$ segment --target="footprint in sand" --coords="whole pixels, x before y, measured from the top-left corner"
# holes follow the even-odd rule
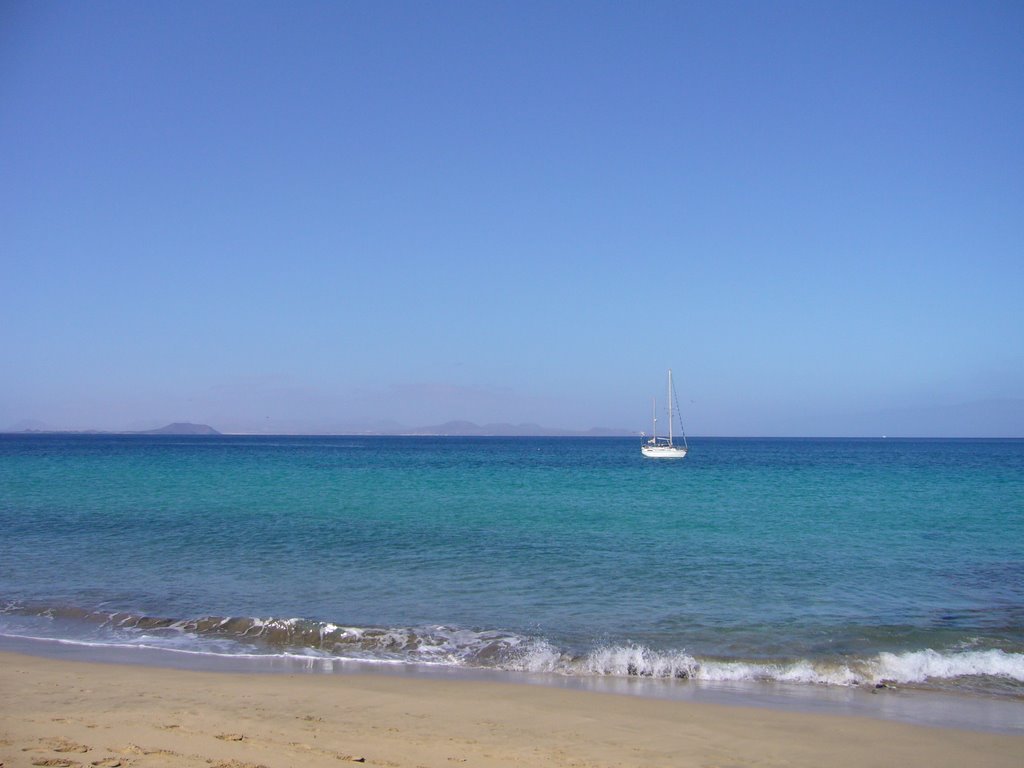
[[[112,749],[108,751],[116,751],[122,755],[157,755],[176,756],[179,754],[171,750],[161,749],[146,749],[134,744],[129,744],[117,750]]]
[[[46,744],[54,751],[60,753],[83,753],[88,752],[90,748],[86,745],[77,743],[61,738],[56,738],[41,741]]]
[[[84,753],[89,751],[90,747],[60,738],[39,739],[40,746],[23,748],[22,752],[39,752],[52,751],[60,753]],[[45,763],[32,763],[37,765],[41,765]],[[62,763],[51,763],[57,765]]]

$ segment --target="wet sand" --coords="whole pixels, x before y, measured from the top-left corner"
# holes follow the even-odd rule
[[[204,672],[50,659],[0,652],[0,762],[4,768],[27,766],[134,766],[138,768],[235,768],[348,765],[429,767],[546,765],[583,767],[596,766],[1021,766],[1024,762],[1024,736],[927,727],[866,718],[642,698],[489,681],[416,679],[390,675],[280,675]]]

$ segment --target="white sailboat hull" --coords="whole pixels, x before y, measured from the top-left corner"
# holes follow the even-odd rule
[[[667,392],[668,412],[668,438],[657,436],[656,402],[652,400],[653,433],[651,438],[641,445],[642,456],[650,458],[659,458],[680,459],[685,458],[688,452],[688,447],[683,433],[683,447],[676,446],[673,442],[672,426],[673,420],[673,402],[676,398],[672,380],[672,370],[668,369],[668,388]]]
[[[661,445],[657,446],[643,445],[641,449],[643,456],[651,458],[672,458],[679,459],[684,458],[687,454],[687,449],[679,447]]]

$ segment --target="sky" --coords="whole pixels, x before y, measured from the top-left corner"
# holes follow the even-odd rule
[[[672,367],[687,432],[695,435],[1024,436],[1024,5],[1018,2],[101,2],[0,1],[0,428],[136,429],[189,420],[227,431],[324,432],[448,421],[538,423],[547,427],[649,429],[652,396],[663,409],[666,370]]]

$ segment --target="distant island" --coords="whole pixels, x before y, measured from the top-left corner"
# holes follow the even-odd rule
[[[533,423],[512,424],[508,423],[493,423],[482,425],[467,421],[458,420],[443,423],[439,425],[391,432],[393,434],[432,436],[520,436],[527,437],[562,436],[595,437],[632,436],[637,433],[625,430],[602,428],[593,428],[582,431],[546,428]]]
[[[184,422],[176,422],[157,429],[134,432],[131,434],[160,435],[219,435],[223,434],[209,425]]]
[[[174,422],[158,429],[135,431],[83,430],[65,430],[34,427],[28,428],[7,430],[8,433],[59,434],[124,435],[168,435],[215,436],[223,434],[209,425],[184,422]]]
[[[407,427],[395,423],[375,425],[369,428],[363,425],[338,425],[333,428],[305,430],[293,428],[275,432],[250,432],[243,430],[224,433],[208,425],[185,422],[175,422],[159,428],[147,430],[71,430],[50,428],[40,422],[20,423],[0,432],[24,434],[164,435],[187,436],[213,436],[237,434],[264,435],[282,434],[299,436],[306,435],[420,436],[499,437],[612,437],[635,436],[637,432],[628,430],[597,427],[585,430],[573,430],[544,427],[534,423],[489,423],[481,425],[465,420],[453,420],[438,425],[419,427]]]

